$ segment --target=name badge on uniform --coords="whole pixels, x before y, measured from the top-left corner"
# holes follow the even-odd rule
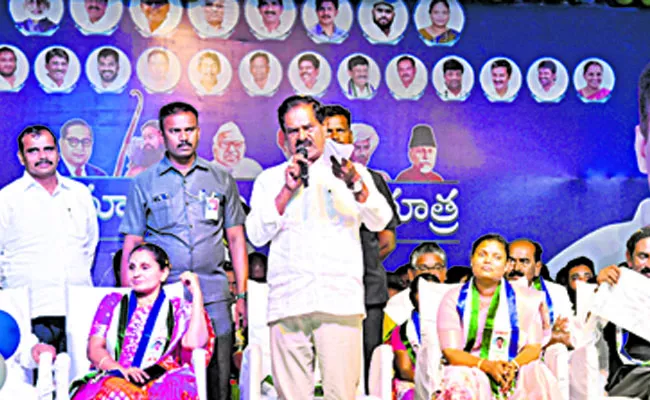
[[[206,197],[205,202],[205,219],[214,220],[218,220],[219,218],[220,198],[217,194],[213,192],[212,194]]]

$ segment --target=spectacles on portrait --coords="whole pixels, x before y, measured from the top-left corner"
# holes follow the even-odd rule
[[[65,139],[71,147],[76,148],[81,144],[83,148],[87,148],[93,145],[93,140],[90,138],[79,139],[77,138],[67,138]]]
[[[236,150],[241,150],[244,145],[244,141],[220,141],[218,145],[220,149],[226,150],[230,148],[232,148]]]
[[[142,0],[141,3],[148,6],[155,7],[161,7],[169,4],[169,0]]]

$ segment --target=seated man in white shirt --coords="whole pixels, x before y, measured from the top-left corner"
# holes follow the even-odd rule
[[[270,328],[273,380],[281,399],[308,399],[314,396],[314,362],[319,362],[325,398],[353,399],[360,379],[361,365],[362,320],[364,316],[363,259],[359,230],[362,223],[371,231],[383,231],[393,215],[389,205],[376,188],[368,171],[362,165],[349,162],[352,145],[340,145],[325,139],[322,106],[317,100],[307,96],[293,96],[286,99],[278,109],[278,117],[290,159],[261,173],[255,181],[251,198],[251,211],[245,224],[250,241],[257,247],[270,242],[267,279],[269,286],[268,319]]]
[[[30,291],[32,330],[40,341],[54,346],[57,353],[66,352],[65,313],[65,285],[92,285],[91,270],[98,238],[98,227],[96,210],[89,190],[85,185],[62,176],[56,172],[59,157],[56,138],[50,129],[40,124],[24,128],[18,137],[19,158],[25,169],[24,175],[0,190],[0,255],[0,269],[3,275],[2,285],[7,288],[28,286]]]

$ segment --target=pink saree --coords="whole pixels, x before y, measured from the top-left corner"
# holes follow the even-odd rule
[[[188,328],[191,315],[191,304],[177,298],[169,300],[168,312],[160,312],[157,319],[167,320],[169,316],[173,316],[173,327],[168,345],[167,338],[160,335],[160,330],[152,332],[148,348],[142,363],[142,368],[156,364],[165,368],[166,372],[160,377],[151,381],[143,386],[137,386],[121,378],[98,374],[86,382],[74,393],[73,400],[95,399],[100,400],[140,400],[169,398],[170,399],[193,400],[198,399],[195,377],[191,365],[191,350],[182,347],[182,338]],[[125,368],[132,365],[139,344],[142,339],[146,322],[152,307],[136,307],[126,327],[121,351],[117,360]],[[119,317],[122,294],[113,293],[106,296],[100,304],[92,324],[90,336],[101,336],[110,344],[111,327]],[[205,316],[210,336],[205,348],[208,352],[206,363],[210,361],[215,338],[207,313]]]
[[[497,395],[493,393],[488,376],[479,369],[462,366],[446,366],[439,386],[440,390],[436,400],[494,400],[498,399],[519,400],[551,400],[561,398],[555,378],[546,366],[538,360],[520,367],[513,392],[507,395]],[[528,344],[540,344],[543,336],[540,308],[541,296],[527,288],[513,287],[516,297],[519,333],[518,346],[519,351]],[[465,350],[466,338],[457,306],[461,287],[450,290],[444,297],[438,311],[438,333],[441,349],[456,349]],[[479,357],[483,337],[483,333],[491,298],[480,297],[480,302],[477,337],[470,353]]]

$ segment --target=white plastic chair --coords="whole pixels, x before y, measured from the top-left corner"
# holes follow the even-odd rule
[[[605,395],[604,386],[604,378],[600,371],[598,348],[595,343],[603,333],[599,330],[596,317],[591,316],[587,318],[593,302],[597,285],[578,281],[576,289],[576,312],[578,320],[585,321],[583,329],[584,343],[580,344],[573,352],[571,359],[570,384],[571,389],[570,394],[570,400],[592,400],[596,399],[619,400],[639,400],[635,398],[623,397],[609,397]]]
[[[424,399],[429,400],[438,388],[436,386],[442,379],[442,370],[440,362],[442,357],[437,330],[437,320],[438,310],[441,300],[448,291],[459,286],[458,284],[441,284],[424,280],[420,280],[418,289],[419,297],[420,311],[421,345],[416,362],[415,377],[415,391],[416,399]]]
[[[37,387],[30,389],[33,385],[32,370],[21,366],[31,364],[31,349],[38,341],[31,331],[30,304],[30,296],[28,286],[0,290],[0,309],[10,314],[18,323],[21,336],[19,346],[14,355],[7,360],[8,374],[8,379],[16,381],[7,383],[4,389],[0,395],[0,399],[9,398],[5,396],[18,396],[17,392],[8,393],[14,388],[19,391],[21,400],[29,400],[38,398],[42,400],[52,399],[52,394],[56,391],[57,399],[67,395],[68,370],[70,361],[66,354],[59,354],[53,366],[52,357],[42,356],[38,365],[39,379]],[[53,369],[56,373],[56,381],[53,381]]]
[[[264,395],[261,389],[263,379],[271,374],[270,351],[270,335],[267,321],[268,285],[248,280],[248,324],[249,342],[244,352],[239,382],[240,386],[240,399],[245,400],[258,400],[273,397]],[[364,394],[363,369],[363,361],[361,365],[360,381],[357,391],[357,399],[367,399],[392,400],[391,386],[393,355],[390,346],[382,345],[373,351],[369,374],[369,394]],[[318,366],[316,367],[315,378],[319,380]],[[359,357],[363,358],[360,351]]]
[[[75,379],[84,375],[90,370],[91,364],[87,357],[87,351],[88,337],[94,316],[101,301],[105,296],[111,293],[127,293],[132,289],[126,288],[102,287],[74,286],[67,286],[67,315],[66,319],[67,347],[71,359],[70,372],[70,378]],[[200,400],[207,400],[206,377],[206,353],[204,349],[195,349],[192,354],[192,359],[197,385]],[[168,298],[183,298],[184,289],[181,282],[164,286]],[[57,400],[63,399],[68,400],[69,398],[66,391],[66,396],[61,398],[57,396]]]

